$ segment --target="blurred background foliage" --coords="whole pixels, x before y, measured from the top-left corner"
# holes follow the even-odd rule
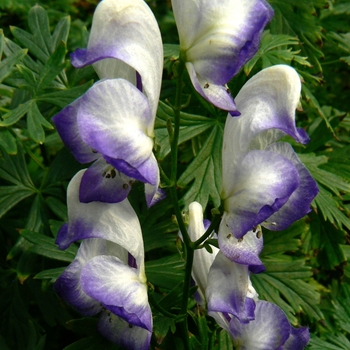
[[[76,71],[69,63],[69,54],[79,47],[86,47],[92,16],[98,0],[64,0],[60,1],[2,0],[0,4],[0,226],[0,350],[63,349],[117,349],[96,334],[96,318],[83,318],[56,296],[51,285],[75,255],[78,245],[74,244],[67,251],[59,251],[53,241],[61,224],[67,221],[66,188],[71,177],[82,167],[64,147],[51,121],[52,116],[87,90],[97,78],[91,66]],[[287,138],[319,184],[320,192],[312,205],[312,213],[283,232],[264,231],[265,246],[262,255],[267,271],[251,278],[261,298],[277,303],[284,310],[292,324],[309,326],[312,334],[309,349],[350,349],[350,264],[350,233],[350,116],[350,3],[346,0],[269,0],[276,14],[264,33],[258,53],[230,83],[229,87],[234,97],[247,79],[263,68],[281,63],[293,66],[299,73],[303,82],[302,96],[297,115],[297,124],[306,129],[311,138],[309,145],[302,146]],[[191,96],[191,103],[181,115],[179,182],[179,197],[185,209],[192,200],[201,201],[210,220],[210,209],[220,205],[219,193],[221,180],[220,164],[222,135],[226,114],[209,105],[196,94],[187,78],[184,88],[185,97]],[[177,240],[177,225],[172,219],[172,206],[169,198],[148,210],[143,200],[142,186],[136,183],[129,198],[140,219],[145,240],[147,278],[154,287],[154,296],[164,309],[176,308],[180,298],[183,269],[181,246]],[[163,35],[165,62],[161,99],[156,124],[156,155],[165,172],[169,166],[169,148],[166,127],[167,118],[172,118],[172,111],[166,101],[173,99],[175,87],[173,65],[178,53],[178,38],[169,0],[147,1],[157,18]],[[231,349],[232,345],[224,332],[208,317],[195,308],[195,302],[191,299],[190,325],[194,349]],[[151,346],[163,349],[183,349],[175,322],[154,310],[154,335]]]

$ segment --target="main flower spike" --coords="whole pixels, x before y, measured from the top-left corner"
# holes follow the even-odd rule
[[[254,56],[258,49],[263,29],[273,16],[273,10],[265,0],[224,0],[219,2],[211,0],[172,0],[172,5],[180,41],[180,51],[193,85],[197,92],[210,102],[219,108],[229,111],[233,115],[239,115],[235,104],[226,86],[230,79],[237,74],[243,65]]]
[[[79,184],[85,171],[81,171],[72,180],[68,188],[68,207],[69,223],[60,230],[57,240],[61,248],[67,246],[68,242],[79,239],[83,239],[76,257],[56,281],[54,287],[57,293],[83,315],[90,316],[100,313],[98,328],[103,335],[113,342],[127,349],[148,349],[152,331],[152,315],[148,301],[146,279],[144,267],[144,251],[140,225],[135,213],[127,200],[117,204],[95,203],[81,203],[78,198]]]
[[[304,130],[295,127],[295,110],[298,104],[301,87],[299,76],[294,69],[288,66],[278,65],[263,70],[248,81],[243,87],[236,98],[236,102],[242,116],[236,118],[227,117],[224,133],[222,157],[223,171],[223,188],[221,196],[224,202],[224,213],[219,232],[219,246],[227,257],[232,257],[238,240],[242,241],[246,240],[246,232],[255,231],[259,224],[273,230],[283,230],[292,223],[306,215],[310,210],[310,204],[318,192],[316,183],[308,171],[300,161],[289,144],[282,142],[277,142],[282,136],[289,135],[299,142],[307,143],[309,139]]]
[[[147,205],[152,205],[158,199],[159,171],[157,162],[152,152],[154,141],[154,124],[160,91],[163,59],[162,43],[159,28],[152,12],[142,0],[130,1],[104,0],[98,6],[94,15],[88,48],[77,50],[72,56],[72,64],[79,68],[92,63],[101,79],[109,79],[98,82],[83,96],[57,114],[53,120],[64,143],[72,152],[79,162],[84,163],[96,161],[85,175],[81,183],[80,198],[81,202],[101,201],[112,203],[119,202],[126,198],[135,179],[145,183]]]

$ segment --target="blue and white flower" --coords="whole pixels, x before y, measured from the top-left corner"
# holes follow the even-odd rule
[[[197,92],[214,105],[230,112],[234,115],[238,115],[234,101],[225,86],[233,76],[237,74],[244,64],[254,56],[258,49],[263,29],[273,16],[273,10],[265,0],[224,0],[220,1],[212,0],[172,0],[172,5],[178,31],[180,43],[180,50],[193,85]]]
[[[127,200],[113,204],[97,202],[83,203],[79,202],[79,192],[80,182],[86,170],[82,170],[71,181],[68,188],[68,210],[69,222],[60,229],[57,239],[59,247],[64,249],[77,239],[82,241],[76,257],[54,284],[55,291],[68,303],[85,316],[100,314],[98,327],[100,332],[111,341],[127,349],[148,349],[152,332],[152,315],[148,300],[147,288],[144,264],[144,252],[141,228],[136,214]]]
[[[309,139],[305,131],[295,127],[295,110],[299,101],[301,86],[299,77],[295,70],[289,66],[277,65],[263,70],[250,79],[243,87],[236,98],[237,107],[241,113],[241,117],[233,118],[229,115],[225,124],[222,156],[223,186],[221,196],[224,206],[224,213],[218,236],[220,248],[227,257],[235,261],[232,257],[236,255],[234,250],[238,243],[244,244],[247,239],[248,246],[254,235],[249,238],[248,232],[255,232],[259,224],[272,230],[283,230],[295,221],[305,216],[310,210],[310,204],[318,192],[316,182],[299,159],[290,145],[284,142],[277,142],[281,137],[289,135],[302,144],[307,143]]]
[[[220,251],[214,248],[213,252],[209,253],[206,249],[200,249],[195,252],[192,275],[199,289],[200,294],[206,300],[208,314],[214,318],[219,325],[227,331],[232,338],[237,349],[246,350],[303,350],[309,340],[309,332],[306,327],[296,328],[292,327],[283,311],[277,306],[272,303],[260,300],[250,280],[249,264],[245,265],[231,261]],[[202,207],[198,202],[192,202],[189,207],[189,223],[188,230],[191,240],[197,240],[204,234]]]
[[[80,198],[81,202],[100,201],[111,203],[122,201],[128,194],[135,179],[145,183],[147,205],[151,205],[156,199],[159,182],[159,171],[157,162],[153,154],[154,134],[154,124],[160,91],[163,62],[163,52],[160,32],[154,15],[143,0],[104,0],[98,6],[94,15],[89,41],[87,49],[77,50],[72,56],[72,64],[77,68],[92,64],[102,80],[95,84],[81,97],[56,115],[53,120],[63,141],[80,163],[95,162],[84,175],[80,190]]]

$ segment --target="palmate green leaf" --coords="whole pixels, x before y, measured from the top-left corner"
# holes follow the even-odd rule
[[[141,223],[143,234],[145,251],[149,251],[153,249],[164,247],[171,245],[175,245],[174,244],[176,237],[175,233],[179,227],[168,218],[164,219],[164,217],[162,220],[149,226],[145,226]]]
[[[334,335],[327,335],[327,341],[328,341],[336,345],[338,348],[340,350],[342,349],[347,350],[350,348],[350,342],[348,338],[343,334],[339,332],[340,333],[338,333]],[[349,320],[346,321],[349,322]]]
[[[197,325],[197,327],[199,331],[199,335],[198,337],[200,342],[202,346],[201,349],[208,349],[209,343],[209,333],[210,331],[207,322],[205,314],[198,308],[196,314],[193,318]]]
[[[16,123],[27,113],[33,102],[34,101],[30,100],[18,106],[18,107],[2,116],[3,120],[1,121],[0,122],[0,126],[4,127],[6,126],[10,126]]]
[[[76,245],[72,245],[64,251],[58,249],[57,245],[55,243],[55,239],[51,238],[39,233],[30,231],[30,230],[25,229],[21,231],[21,235],[27,240],[33,244],[27,248],[29,251],[52,259],[69,262],[73,261],[76,255],[78,249]]]
[[[45,219],[44,206],[44,200],[41,194],[39,192],[35,197],[30,208],[30,210],[25,226],[26,229],[38,232],[40,231],[43,225],[43,220]]]
[[[215,341],[213,348],[215,350],[232,350],[233,348],[233,343],[231,338],[226,330],[222,330],[218,333],[217,340],[218,341]]]
[[[65,267],[61,267],[52,269],[46,270],[44,270],[40,272],[36,275],[35,274],[34,279],[49,279],[50,281],[50,283],[54,283],[57,279],[64,271],[67,268]]]
[[[315,180],[319,183],[325,186],[335,193],[335,194],[339,196],[341,192],[350,192],[350,183],[344,181],[344,179],[339,176],[321,168],[320,169],[320,165],[326,164],[328,162],[328,158],[325,156],[317,156],[313,153],[306,154],[299,154],[299,157],[303,163],[307,168],[310,172]]]
[[[347,264],[344,269],[344,273],[347,278],[350,278],[350,245],[339,245],[343,251],[344,254],[347,260]]]
[[[261,254],[261,257],[267,257],[271,256],[275,254],[281,254],[281,253],[297,251],[301,245],[300,236],[307,233],[309,229],[304,220],[299,220],[288,228],[282,231],[268,231],[267,234],[264,230],[264,248]]]
[[[324,8],[326,4],[325,0],[306,1],[292,0],[268,0],[274,10],[274,16],[270,23],[270,29],[272,34],[285,34],[298,37],[303,44],[302,49],[302,56],[306,56],[315,68],[317,72],[322,72],[322,68],[319,59],[324,54],[317,48],[317,43],[322,42],[322,29],[319,23],[316,10]]]
[[[63,70],[65,66],[64,60],[66,52],[66,47],[64,42],[60,42],[54,52],[50,55],[48,59],[45,63],[41,68],[39,74],[34,71],[30,68],[23,65],[17,65],[17,70],[21,73],[27,84],[26,84],[25,88],[30,91],[31,95],[33,99],[42,94],[45,88],[49,87],[64,88],[63,84],[53,81]]]
[[[175,247],[175,243],[177,239],[178,229],[178,225],[172,220],[173,210],[173,204],[169,195],[149,208],[148,209],[144,202],[140,207],[140,198],[142,198],[144,193],[144,186],[140,184],[134,184],[133,188],[128,197],[128,198],[138,217],[141,225],[145,252],[158,248],[162,248],[168,247],[171,249]]]
[[[63,108],[84,94],[92,85],[93,81],[92,80],[82,85],[71,88],[48,93],[40,94],[40,96],[37,96],[36,100],[50,103],[59,107]]]
[[[167,334],[170,329],[174,334],[176,327],[174,319],[164,316],[160,314],[154,314],[153,312],[153,332],[158,342],[161,343]]]
[[[179,45],[171,44],[165,44],[163,45],[164,57],[164,67],[166,68],[170,68],[169,64],[173,61],[177,60],[179,57],[180,49]]]
[[[325,303],[324,310],[327,317],[326,322],[327,329],[321,333],[321,338],[316,337],[312,337],[310,344],[310,349],[350,349],[350,343],[349,339],[350,331],[350,286],[346,283],[341,283],[337,282],[333,279],[331,294],[324,301]]]
[[[12,70],[12,67],[16,64],[20,62],[27,53],[28,50],[24,49],[20,49],[14,53],[10,54],[7,58],[3,59],[0,63],[0,82],[2,82],[7,76],[11,74]],[[5,41],[4,37],[3,30],[0,29],[0,58],[1,60],[4,49],[5,45]]]
[[[35,187],[32,181],[28,172],[24,156],[23,149],[20,143],[18,146],[18,153],[14,156],[9,156],[6,152],[2,152],[4,158],[0,160],[0,177],[18,186],[21,186],[33,190],[31,191],[36,191]]]
[[[348,344],[343,344],[347,347],[339,347],[339,342],[340,338],[342,339],[344,343],[346,342],[345,337],[343,334],[339,333],[339,335],[328,335],[326,340],[321,339],[315,336],[312,336],[308,345],[308,349],[313,350],[348,350],[350,346],[350,343]]]
[[[181,309],[181,303],[184,285],[183,280],[183,278],[179,283],[174,286],[168,293],[163,293],[162,297],[158,297],[158,304],[163,308],[168,311],[172,310],[172,311]],[[197,286],[190,288],[189,292],[191,296],[194,293],[197,288]],[[188,309],[192,309],[196,304],[195,300],[194,302],[193,300],[192,306],[189,306]],[[169,286],[165,288],[169,289]]]
[[[164,103],[160,101],[159,106],[157,112],[157,118],[155,124],[155,133],[156,143],[160,148],[157,154],[158,159],[163,160],[170,151],[170,146],[168,133],[167,128],[167,121],[169,118],[172,122],[174,119],[174,114],[173,109]],[[181,112],[180,115],[180,132],[178,145],[200,134],[217,123],[216,120],[205,117]]]
[[[33,140],[37,142],[42,144],[44,142],[45,138],[45,133],[43,129],[43,126],[48,129],[53,129],[53,126],[44,118],[39,109],[36,102],[33,99],[29,109],[27,113],[27,126],[29,134]]]
[[[184,276],[184,262],[182,258],[178,254],[176,255],[168,256],[157,260],[146,262],[145,267],[147,278],[151,283],[160,287],[171,289],[183,280]]]
[[[337,33],[332,32],[327,35],[331,38],[337,43],[339,48],[346,53],[349,54],[349,56],[340,57],[340,61],[341,60],[345,62],[349,65],[350,65],[350,33],[341,34],[337,34]]]
[[[67,222],[68,221],[67,210],[67,205],[54,197],[47,197],[45,200],[46,203],[56,216],[62,220],[63,222]]]
[[[276,232],[270,231],[264,232],[264,248],[260,256],[266,268],[266,272],[258,275],[251,275],[252,282],[258,293],[260,298],[276,303],[287,315],[289,319],[293,324],[297,324],[296,314],[303,310],[311,319],[320,319],[322,314],[318,305],[319,304],[320,296],[316,288],[318,285],[312,279],[312,272],[310,267],[305,265],[305,260],[298,258],[293,258],[289,255],[284,254],[299,250],[301,244],[299,237],[306,234],[309,229],[304,220],[300,220],[287,229],[281,232]]]
[[[60,42],[62,42],[67,43],[69,31],[70,29],[70,25],[71,19],[70,21],[70,16],[66,16],[61,19],[60,20],[57,24],[52,35],[51,48],[56,48]]]
[[[273,65],[280,64],[290,64],[293,60],[302,65],[310,67],[312,65],[308,62],[306,57],[302,57],[298,55],[300,51],[294,51],[290,48],[280,48],[282,47],[294,45],[300,45],[299,41],[296,37],[292,37],[288,35],[280,34],[272,35],[269,30],[265,30],[263,34],[261,40],[260,47],[258,51],[254,57],[244,66],[244,71],[246,75],[250,74],[252,70],[259,60],[262,60],[262,68],[266,68]]]
[[[342,228],[343,224],[346,228],[350,229],[350,219],[339,209],[340,207],[339,203],[333,198],[332,194],[321,186],[319,186],[319,193],[314,200],[316,205],[320,210],[325,220],[327,220],[331,223],[336,225],[338,228]]]
[[[30,69],[23,65],[19,64],[15,66],[17,67],[19,73],[21,74],[24,79],[26,83],[26,84],[23,85],[23,88],[29,91],[32,96],[34,96],[38,78],[38,75],[35,73]]]
[[[343,179],[347,179],[346,172],[344,178],[327,170],[320,168],[320,166],[326,165],[329,159],[325,156],[317,156],[312,153],[308,154],[299,154],[300,158],[312,175],[319,183],[319,193],[315,198],[314,202],[321,212],[325,220],[327,220],[331,223],[336,225],[340,230],[343,225],[349,229],[350,229],[350,220],[344,213],[341,208],[342,208],[341,203],[333,197],[331,193],[323,186],[325,186],[339,196],[343,193],[350,193],[350,184]]]
[[[10,155],[15,155],[17,152],[17,146],[15,137],[13,136],[9,130],[5,129],[1,130],[0,131],[0,143],[4,150]]]
[[[193,183],[180,202],[186,206],[195,201],[199,202],[205,209],[210,198],[211,199],[215,207],[219,207],[221,202],[220,195],[222,185],[221,164],[221,158],[223,135],[223,125],[217,123],[212,126],[210,133],[202,147],[194,159],[180,177],[177,184],[179,187],[183,188],[189,185],[193,180]]]
[[[41,61],[43,63],[45,63],[49,56],[49,53],[45,47],[44,50],[41,46],[40,48],[39,42],[35,40],[35,37],[31,34],[20,28],[19,28],[12,26],[10,28],[12,34],[22,46],[28,48],[31,54]]]
[[[337,111],[332,108],[327,106],[322,106],[321,111],[324,117],[317,118],[313,121],[309,127],[308,132],[311,139],[304,149],[303,153],[310,153],[315,151],[319,149],[323,150],[326,144],[336,139],[336,137],[333,130],[339,127],[341,121],[344,117],[344,113]],[[336,153],[333,152],[326,156],[331,157]]]
[[[30,252],[26,250],[27,251],[22,251],[20,256],[16,267],[17,277],[18,281],[22,284],[26,281],[35,269],[36,264],[36,260],[35,255]]]
[[[311,218],[311,222],[310,226],[314,248],[318,253],[317,257],[320,264],[325,270],[330,270],[344,262],[346,258],[340,244],[343,244],[345,241],[345,235],[343,231],[337,229],[334,225],[327,221],[325,221],[319,216],[312,214],[310,218]]]
[[[312,274],[310,267],[305,266],[305,260],[297,260],[283,261],[271,258],[269,259],[262,259],[267,271],[258,275],[251,275],[252,282],[259,295],[259,298],[275,303],[285,312],[290,322],[295,325],[298,323],[298,319],[294,315],[302,311],[311,319],[319,320],[324,317],[319,307],[320,295],[313,283],[308,283],[304,280],[309,280]]]
[[[65,42],[61,41],[55,50],[50,56],[44,66],[39,77],[36,88],[36,94],[39,96],[43,89],[47,87],[64,68],[65,66],[64,60],[66,52],[66,47]]]
[[[347,284],[342,284],[339,293],[336,298],[333,298],[332,303],[336,312],[333,315],[338,329],[342,329],[349,337],[350,333],[350,286]]]
[[[18,203],[24,199],[34,194],[33,190],[22,186],[0,186],[0,218],[8,211]]]
[[[21,45],[28,48],[31,54],[33,55],[43,63],[47,61],[50,55],[57,47],[53,45],[59,43],[57,40],[59,36],[57,33],[54,39],[51,36],[49,24],[49,20],[46,12],[43,8],[37,5],[32,7],[28,15],[28,23],[31,33],[29,33],[19,28],[11,27],[11,31],[13,35]],[[61,35],[62,38],[66,37],[66,35]]]
[[[320,116],[326,123],[327,126],[334,136],[335,132],[329,120],[325,114],[324,113],[317,99],[314,95],[308,88],[306,84],[302,84],[302,95],[304,98],[302,102],[306,103],[311,106],[310,107],[315,109]]]
[[[37,74],[39,74],[41,70],[43,65],[40,61],[34,61],[29,55],[25,55],[22,61],[23,65],[28,68],[33,72]],[[22,50],[22,48],[18,45],[9,39],[5,37],[5,45],[4,50],[5,54],[7,57],[18,52]]]
[[[24,65],[34,73],[39,75],[35,89],[35,95],[40,95],[43,89],[50,84],[59,88],[64,88],[67,83],[67,79],[64,70],[64,58],[66,51],[65,47],[68,36],[70,24],[69,17],[62,18],[57,25],[51,37],[48,15],[44,9],[37,5],[30,10],[28,17],[28,22],[31,34],[19,28],[11,27],[12,33],[18,42],[29,50],[29,54],[38,59],[36,63],[28,56],[28,60],[24,60]],[[17,45],[11,42],[6,46],[11,46],[10,51],[17,51]],[[52,80],[56,78],[57,82]]]

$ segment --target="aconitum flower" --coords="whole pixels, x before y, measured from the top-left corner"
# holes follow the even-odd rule
[[[208,314],[214,318],[220,326],[226,330],[232,338],[236,347],[242,350],[302,350],[307,344],[309,340],[309,332],[306,327],[296,328],[292,327],[283,311],[277,306],[272,303],[259,300],[258,295],[251,283],[250,278],[249,266],[233,262],[214,247],[212,254],[205,249],[200,249],[195,251],[192,274],[202,296],[204,295],[207,303]],[[194,202],[189,205],[189,223],[188,230],[191,240],[197,240],[203,235],[204,231],[202,208],[199,203]]]
[[[273,16],[273,11],[265,0],[224,0],[220,1],[210,0],[172,0],[172,5],[178,31],[180,43],[180,53],[185,62],[192,83],[197,92],[214,105],[222,109],[229,111],[234,115],[238,115],[234,101],[225,86],[233,76],[237,74],[243,65],[254,56],[258,49],[263,29]]]
[[[152,315],[148,300],[146,279],[144,267],[144,254],[143,243],[140,225],[136,214],[127,200],[112,204],[98,202],[84,203],[79,202],[79,188],[81,180],[85,171],[81,171],[71,181],[68,188],[68,209],[69,223],[63,226],[59,232],[57,242],[61,248],[67,247],[71,242],[83,239],[76,257],[54,284],[55,291],[68,303],[85,316],[100,314],[98,329],[108,339],[126,349],[148,349],[152,331]]]
[[[294,328],[289,322],[283,311],[275,304],[265,301],[257,301],[254,313],[255,319],[245,323],[240,322],[237,318],[227,315],[223,316],[219,314],[211,313],[210,315],[214,317],[218,324],[228,332],[232,338],[237,349],[244,350],[301,350],[305,348],[310,338],[309,332],[306,327]]]
[[[238,318],[243,322],[254,319],[255,299],[257,299],[257,295],[251,284],[249,276],[249,262],[246,258],[246,265],[233,262],[228,259],[215,247],[211,247],[212,251],[210,254],[206,249],[197,249],[194,254],[192,276],[198,287],[198,292],[200,296],[200,304],[203,305],[207,302],[207,308],[209,313],[213,312],[218,313],[227,313]],[[188,231],[190,238],[194,241],[200,238],[204,234],[205,230],[203,220],[202,206],[197,202],[192,202],[189,206],[189,220]],[[246,254],[242,249],[242,255]]]
[[[308,171],[300,161],[291,146],[284,142],[276,142],[287,134],[303,144],[308,142],[309,138],[304,130],[295,127],[295,110],[299,101],[301,86],[299,77],[295,70],[289,66],[277,65],[263,70],[250,79],[243,87],[236,98],[237,107],[241,113],[240,117],[234,118],[228,116],[225,124],[222,156],[223,176],[223,188],[221,196],[224,204],[224,213],[219,232],[219,245],[225,255],[230,258],[236,254],[231,250],[246,239],[246,233],[255,230],[259,224],[272,230],[283,230],[292,223],[306,215],[310,210],[310,204],[318,192],[316,183]]]
[[[80,98],[62,110],[53,120],[63,141],[80,163],[87,163],[95,161],[85,174],[80,187],[80,198],[81,202],[100,201],[111,203],[122,201],[128,194],[135,179],[145,183],[147,205],[151,205],[156,200],[159,183],[159,171],[157,162],[152,152],[154,141],[154,124],[160,91],[163,59],[162,42],[158,25],[150,9],[143,0],[104,0],[98,6],[94,15],[89,42],[87,49],[76,51],[72,56],[72,64],[79,68],[92,63],[102,80],[94,85]]]

